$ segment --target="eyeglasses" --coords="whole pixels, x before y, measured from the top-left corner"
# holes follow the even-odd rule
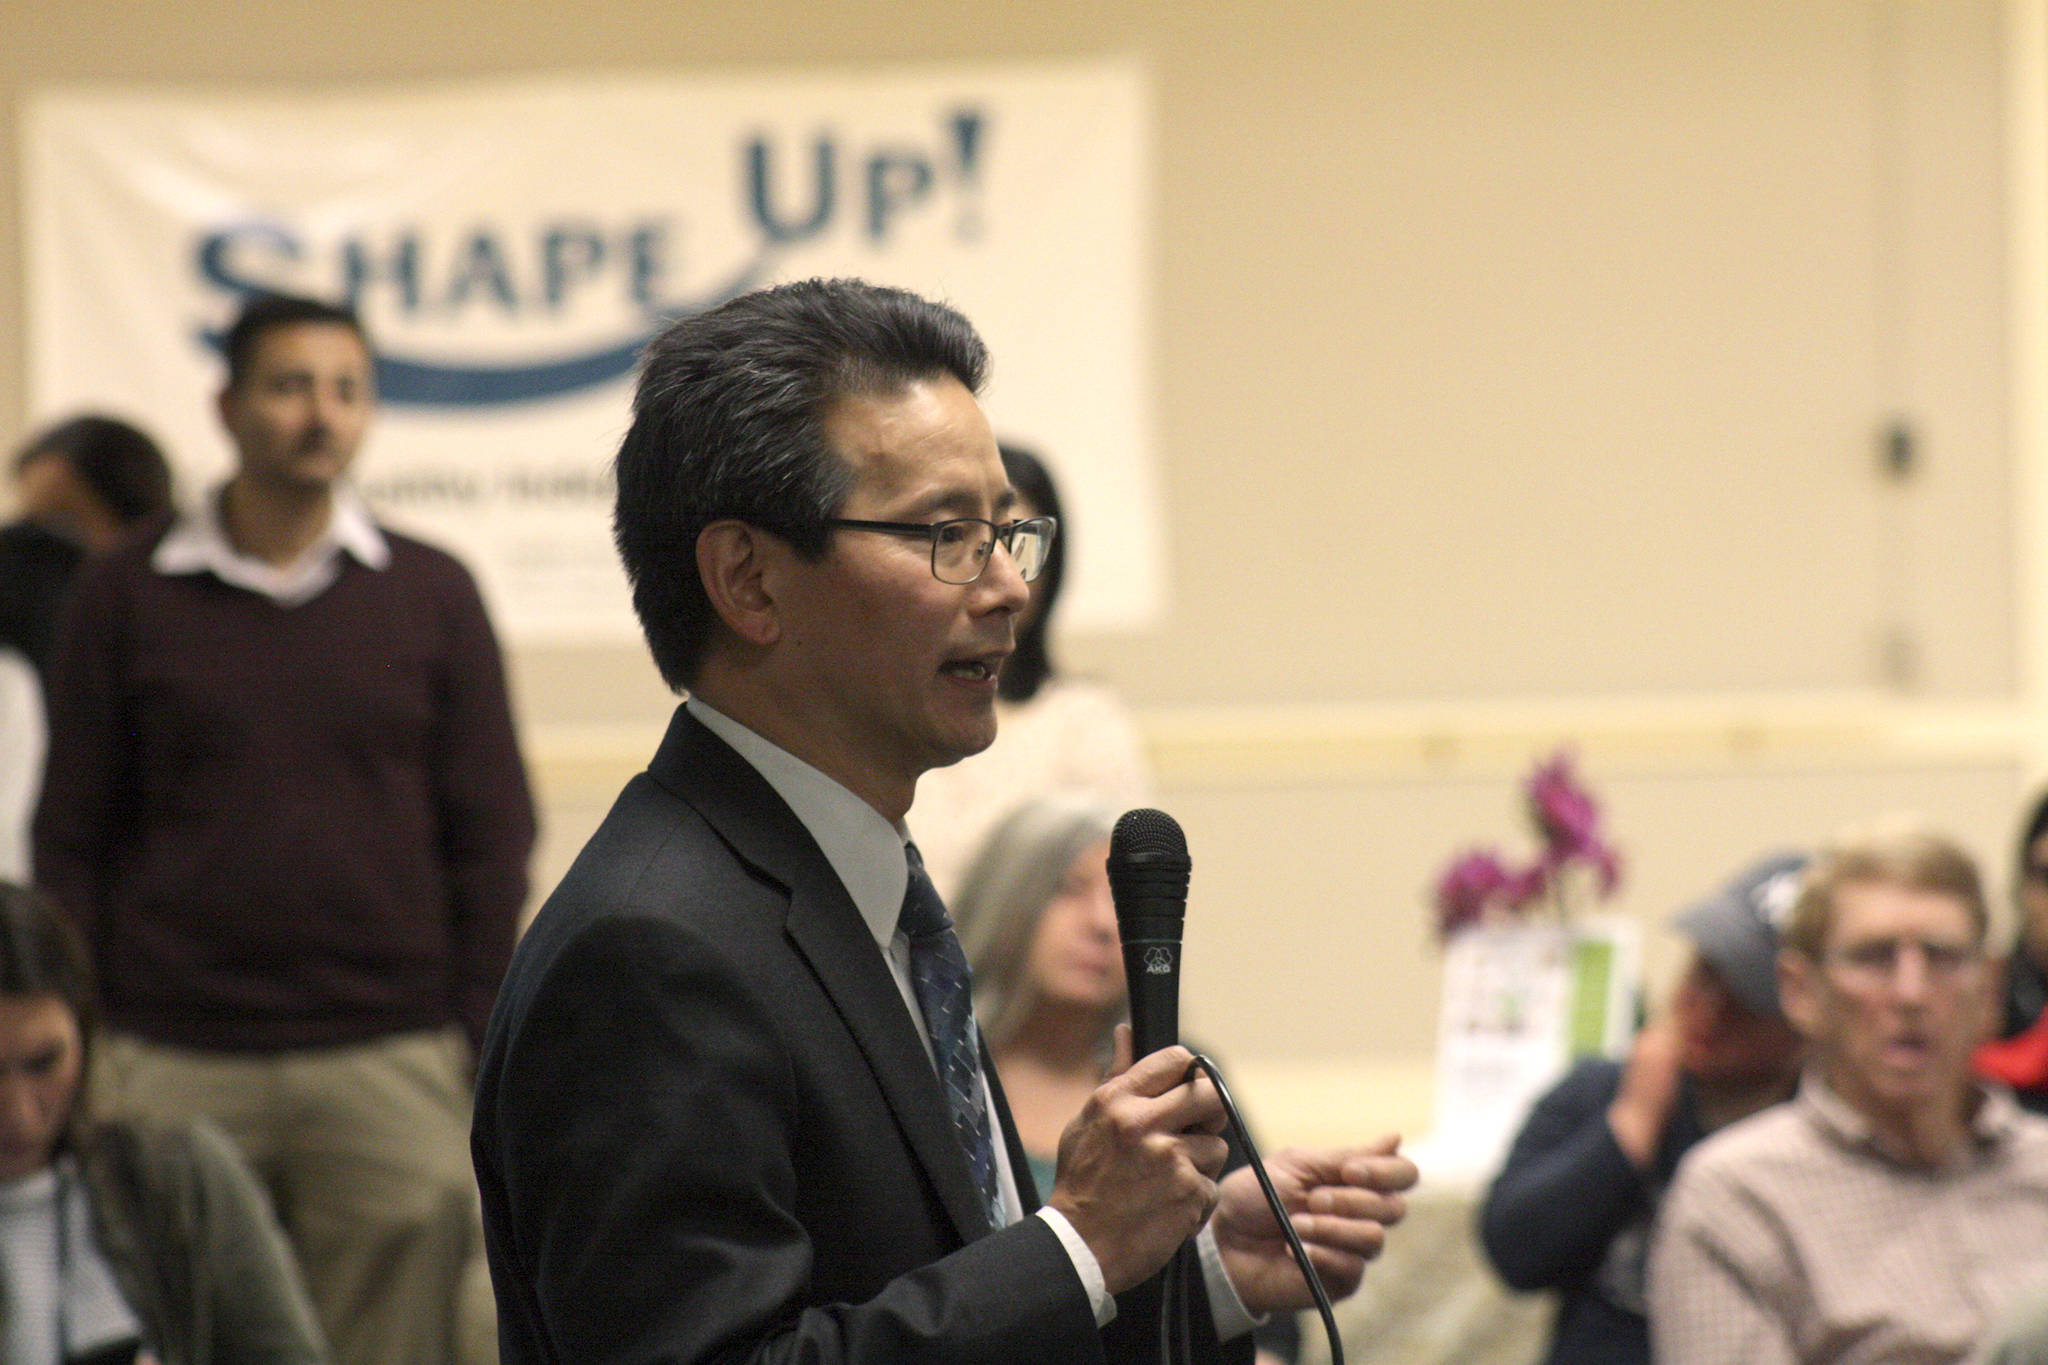
[[[998,541],[1004,545],[1024,582],[1034,581],[1046,566],[1056,537],[1057,523],[1053,517],[1036,517],[999,524],[983,519],[968,518],[925,523],[840,519],[827,519],[826,526],[927,539],[931,548],[931,571],[939,581],[955,586],[974,583],[982,574]]]
[[[1949,984],[1982,960],[1979,950],[1973,945],[1926,939],[1878,939],[1855,943],[1826,953],[1826,960],[1840,969],[1844,976],[1866,984],[1889,984],[1895,977],[1901,962],[1908,951],[1917,951],[1929,982]]]

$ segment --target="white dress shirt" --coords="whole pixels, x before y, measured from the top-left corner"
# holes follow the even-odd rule
[[[183,514],[159,542],[150,561],[156,572],[169,575],[209,572],[224,582],[267,597],[283,607],[300,606],[316,597],[334,582],[340,571],[340,557],[345,551],[369,568],[381,570],[389,564],[390,548],[360,498],[345,485],[334,489],[328,523],[320,538],[288,566],[277,567],[236,550],[221,519],[220,506],[224,488],[217,488],[196,507]]]

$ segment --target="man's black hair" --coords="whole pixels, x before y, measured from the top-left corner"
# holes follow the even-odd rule
[[[343,326],[353,331],[366,349],[374,354],[367,332],[353,307],[307,297],[280,293],[261,293],[250,296],[224,336],[223,351],[227,366],[227,388],[236,389],[244,382],[262,337],[270,331],[308,324]]]
[[[36,434],[21,448],[14,461],[17,474],[37,459],[55,456],[65,461],[77,476],[122,524],[131,525],[170,508],[172,496],[172,479],[169,464],[156,442],[140,429],[120,419],[97,414],[86,414],[63,421]]]
[[[912,382],[948,375],[978,393],[987,371],[987,350],[969,322],[958,312],[905,291],[848,279],[811,280],[760,290],[676,322],[651,343],[644,357],[629,430],[616,456],[615,540],[631,585],[634,606],[662,677],[676,690],[689,686],[700,666],[716,620],[697,571],[695,544],[705,526],[730,517],[770,531],[810,558],[824,553],[831,518],[849,494],[853,473],[830,445],[823,426],[829,408],[843,398],[895,394]]]

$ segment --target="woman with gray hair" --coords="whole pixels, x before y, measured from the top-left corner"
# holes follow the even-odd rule
[[[1116,813],[1090,797],[1068,794],[1033,799],[1004,817],[973,858],[951,909],[974,980],[976,1012],[1039,1191],[1053,1187],[1060,1136],[1113,1064],[1115,1026],[1126,1017],[1127,991],[1107,860]],[[1261,1365],[1295,1360],[1300,1332],[1293,1314],[1275,1314],[1254,1333]],[[1233,1142],[1226,1170],[1245,1163]]]

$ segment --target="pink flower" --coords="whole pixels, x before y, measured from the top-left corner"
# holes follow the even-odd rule
[[[1542,901],[1549,895],[1556,868],[1545,858],[1540,858],[1519,872],[1511,874],[1504,890],[1504,901],[1515,912],[1525,912]]]
[[[1534,887],[1526,901],[1516,901],[1517,905],[1532,904],[1548,893],[1550,885],[1574,866],[1585,865],[1592,869],[1598,900],[1608,900],[1618,888],[1622,869],[1621,854],[1595,835],[1577,847],[1546,846],[1535,865],[1528,872]]]
[[[1570,753],[1561,750],[1538,765],[1524,784],[1526,807],[1542,843],[1536,857],[1524,867],[1511,867],[1493,849],[1471,850],[1458,857],[1438,878],[1434,900],[1439,934],[1445,939],[1492,916],[1524,916],[1546,907],[1565,922],[1587,892],[1603,902],[1619,887],[1623,866],[1621,855],[1600,836],[1600,807],[1578,780]]]
[[[1565,859],[1599,846],[1599,809],[1592,796],[1578,783],[1569,752],[1561,751],[1537,768],[1527,781],[1526,790],[1533,819],[1549,848]]]
[[[1472,850],[1454,860],[1439,878],[1435,898],[1440,936],[1446,938],[1481,921],[1488,906],[1501,899],[1513,878],[1493,850]]]

